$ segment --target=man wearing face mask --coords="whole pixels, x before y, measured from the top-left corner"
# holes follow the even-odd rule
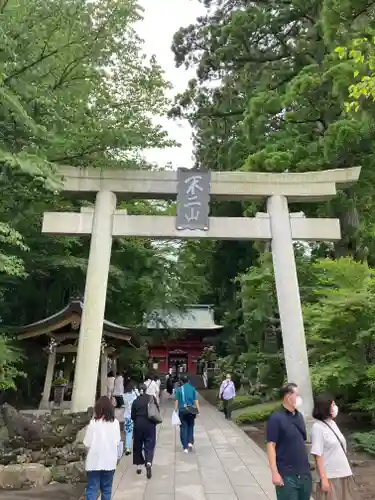
[[[282,409],[274,413],[270,418],[267,425],[267,451],[273,482],[275,486],[278,500],[310,500],[312,489],[312,479],[307,451],[305,443],[307,438],[306,428],[303,416],[298,410],[302,404],[297,385],[293,383],[288,383],[280,390],[283,401]]]

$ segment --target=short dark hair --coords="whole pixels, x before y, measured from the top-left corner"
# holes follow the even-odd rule
[[[106,396],[101,396],[97,402],[96,402],[94,410],[95,420],[103,419],[105,421],[109,422],[113,422],[115,418],[115,412],[114,407],[110,399]]]
[[[334,400],[332,396],[327,394],[318,394],[314,399],[313,418],[317,420],[324,421],[331,417],[331,407]]]
[[[282,399],[287,395],[294,393],[298,386],[294,383],[286,383],[280,390],[280,396]]]
[[[109,371],[107,376],[109,377],[113,377],[114,375],[113,371]]]
[[[145,394],[147,390],[147,388],[146,384],[142,383],[141,383],[138,388],[138,389],[141,394]]]
[[[127,382],[126,387],[125,385],[124,393],[130,393],[134,391],[135,387],[135,385],[134,383],[130,378]]]
[[[182,375],[180,381],[181,379],[182,384],[184,384],[189,383],[189,379],[187,375]]]

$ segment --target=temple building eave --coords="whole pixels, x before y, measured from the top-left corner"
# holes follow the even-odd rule
[[[18,339],[22,340],[45,336],[48,338],[54,337],[67,339],[70,335],[70,338],[78,338],[83,308],[83,301],[80,299],[72,299],[67,306],[54,314],[48,317],[33,323],[11,329]],[[140,341],[137,334],[131,329],[109,321],[105,319],[103,323],[103,337],[108,339],[108,342],[126,342],[133,347],[140,347]]]

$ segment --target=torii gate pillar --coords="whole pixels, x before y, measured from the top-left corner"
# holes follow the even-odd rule
[[[304,399],[303,410],[306,417],[311,418],[313,406],[313,396],[309,370],[309,366],[300,296],[290,219],[287,198],[284,196],[276,195],[268,198],[267,203],[267,209],[270,219],[272,238],[271,242],[273,263],[277,297],[283,339],[284,357],[288,381],[298,383],[300,391]]]
[[[99,364],[101,353],[101,347],[103,326],[112,243],[113,216],[116,208],[116,195],[112,192],[103,190],[97,193],[92,223],[92,234],[86,279],[83,310],[82,314],[75,372],[72,399],[72,411],[79,411],[94,405],[95,399]]]

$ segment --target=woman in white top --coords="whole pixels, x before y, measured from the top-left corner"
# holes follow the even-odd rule
[[[124,379],[120,372],[117,372],[114,384],[114,388],[113,395],[116,401],[116,408],[120,408],[123,407],[124,403],[123,399],[124,387]]]
[[[88,450],[85,467],[87,472],[88,480],[88,485],[86,489],[86,500],[96,500],[100,490],[102,500],[111,500],[113,479],[118,459],[118,452],[121,438],[119,421],[114,418],[114,408],[109,398],[103,395],[97,402],[95,406],[94,417],[88,426],[85,437],[83,442]]]
[[[131,411],[133,403],[139,395],[138,391],[135,387],[135,385],[131,379],[129,379],[125,388],[123,397],[124,401],[124,420],[125,442],[125,454],[130,456],[131,452],[131,447],[133,435],[133,430],[134,426],[131,417]]]
[[[153,379],[152,375],[149,375],[144,383],[146,387],[146,394],[151,395],[149,396],[154,396],[157,402],[159,403],[159,387],[156,381],[154,380]]]
[[[338,408],[333,399],[327,396],[321,395],[315,398],[313,416],[316,421],[312,426],[311,435],[311,440],[312,444],[311,453],[315,456],[317,468],[320,476],[320,483],[314,495],[314,500],[353,500],[357,498],[354,479],[350,465],[347,456],[347,444],[343,435],[334,421],[338,413]]]
[[[115,380],[114,373],[111,371],[110,371],[107,376],[107,397],[110,399],[112,399],[113,395]]]

